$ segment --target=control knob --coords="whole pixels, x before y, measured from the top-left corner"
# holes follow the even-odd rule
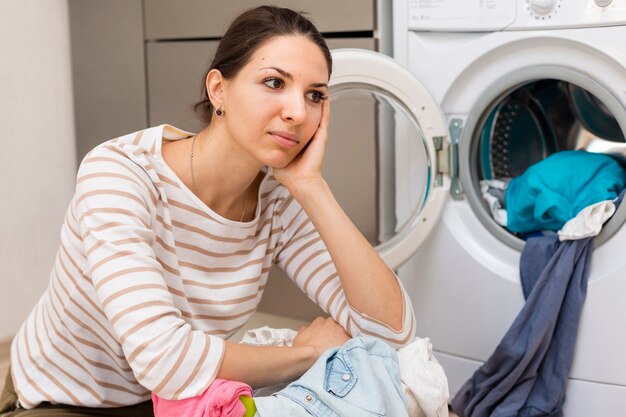
[[[611,4],[613,0],[594,0],[595,4],[600,7],[605,7]]]
[[[554,11],[557,5],[559,0],[529,0],[530,7],[533,12],[538,15],[547,15]],[[595,0],[598,1],[604,1],[602,0]]]

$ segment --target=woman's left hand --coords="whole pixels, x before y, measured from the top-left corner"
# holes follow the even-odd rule
[[[293,346],[310,346],[315,348],[318,356],[327,349],[342,345],[350,339],[350,335],[331,317],[318,317],[307,326],[301,327],[293,341]]]
[[[328,128],[330,117],[330,100],[327,99],[322,102],[322,113],[320,123],[317,129],[308,143],[302,150],[288,165],[283,168],[276,168],[273,170],[275,178],[292,192],[295,188],[305,186],[312,181],[317,181],[322,179],[322,167],[324,155],[328,141]]]

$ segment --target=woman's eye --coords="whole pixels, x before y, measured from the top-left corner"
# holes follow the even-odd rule
[[[318,103],[325,99],[325,97],[321,92],[317,91],[312,91],[307,94],[307,95],[311,101],[315,102],[313,103]]]
[[[278,89],[282,87],[283,85],[283,81],[277,78],[272,78],[264,81],[264,84],[270,88],[274,89]]]

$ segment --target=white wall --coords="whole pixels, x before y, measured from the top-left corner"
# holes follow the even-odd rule
[[[0,0],[0,117],[0,232],[0,341],[12,336],[46,287],[59,241],[60,227],[74,188],[75,164],[75,145],[71,79],[71,65],[67,0]]]

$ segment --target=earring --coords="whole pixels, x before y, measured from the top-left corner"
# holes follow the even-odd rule
[[[215,110],[215,114],[218,116],[222,116],[224,113],[224,112],[221,107],[221,105]]]

